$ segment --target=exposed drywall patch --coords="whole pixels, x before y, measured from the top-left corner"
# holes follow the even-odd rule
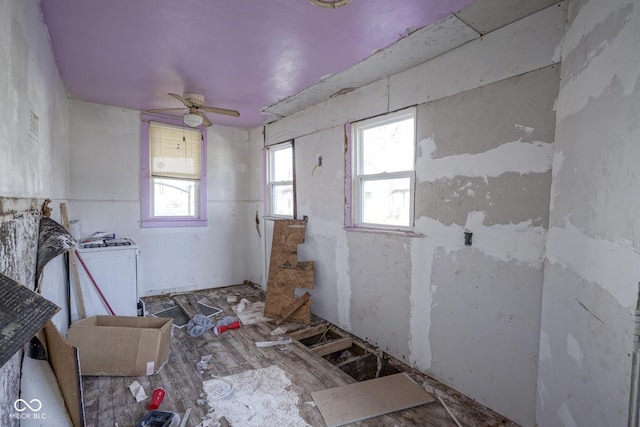
[[[536,128],[521,125],[517,124],[515,124],[514,127],[518,130],[525,134],[526,136],[530,136],[534,133],[535,129]]]
[[[541,354],[538,369],[538,383],[543,383],[547,394],[544,400],[544,410],[538,400],[537,423],[541,426],[563,426],[559,411],[562,404],[566,403],[577,426],[611,426],[626,425],[629,396],[629,379],[631,375],[631,358],[633,325],[631,321],[633,309],[623,309],[610,293],[597,284],[587,281],[574,271],[556,263],[546,263],[545,268],[545,283],[541,316],[541,328],[548,334],[548,344],[541,338]],[[567,350],[567,337],[570,333],[579,344],[580,350],[583,355],[580,368]],[[581,306],[580,301],[598,316],[599,320]],[[547,357],[542,357],[547,350],[551,354]]]
[[[336,237],[330,233],[326,233],[315,228],[316,221],[311,221],[307,224],[305,240],[304,244],[298,246],[298,256],[300,260],[314,259],[314,269],[315,273],[314,288],[308,290],[312,297],[313,306],[312,312],[332,322],[336,323],[340,313],[340,308],[336,301],[340,302],[341,298],[338,282],[338,273],[339,269],[336,268],[337,254],[337,246]],[[323,254],[319,257],[318,258],[318,254]]]
[[[539,358],[540,362],[546,362],[551,363],[551,349],[549,339],[549,335],[543,330],[541,330],[540,335],[539,354]]]
[[[411,275],[410,260],[405,251],[404,246],[412,238],[369,233],[349,232],[347,236],[349,247],[349,269],[351,276],[350,282],[351,286],[350,319],[353,330],[361,337],[401,360],[406,360],[410,352],[409,350]]]
[[[418,143],[419,155],[416,164],[416,174],[418,182],[433,182],[440,179],[451,179],[457,176],[476,177],[497,177],[506,172],[529,173],[542,173],[550,170],[553,148],[552,144],[539,141],[529,142],[516,141],[505,143],[496,148],[477,154],[465,154],[453,155],[445,157],[435,158],[437,148],[434,136],[423,139]]]
[[[432,182],[420,182],[416,184],[416,216],[428,216],[448,226],[453,224],[464,225],[469,211],[485,211],[485,225],[510,224],[530,221],[532,226],[548,227],[548,206],[551,175],[548,171],[543,173],[532,173],[524,174],[513,172],[504,173],[498,177],[458,177],[451,179],[443,179]]]
[[[438,287],[432,296],[433,302],[431,313],[431,349],[433,356],[431,371],[433,376],[444,381],[453,387],[523,425],[533,425],[534,421],[539,344],[539,323],[543,273],[540,267],[509,261],[496,260],[471,247],[447,254],[443,249],[436,250],[432,267],[432,280]]]
[[[590,237],[585,234],[566,219],[564,228],[553,227],[548,231],[546,256],[549,261],[570,269],[574,271],[587,281],[597,283],[614,297],[620,306],[627,308],[635,307],[637,292],[637,287],[630,285],[640,279],[640,254],[631,241],[619,238],[614,241],[602,240]]]
[[[516,224],[487,226],[483,224],[485,217],[484,212],[469,212],[465,226],[452,225],[446,226],[438,221],[428,217],[421,217],[416,220],[415,230],[425,235],[425,239],[431,239],[447,252],[455,251],[465,248],[463,236],[466,229],[474,233],[473,247],[486,255],[501,261],[518,261],[523,263],[541,266],[545,231],[542,227],[533,227],[529,221]]]
[[[550,210],[553,210],[555,207],[555,203],[558,196],[559,195],[557,185],[557,178],[560,171],[564,162],[565,157],[562,151],[556,151],[553,156],[552,165],[552,177],[550,187]]]
[[[567,403],[563,403],[561,407],[558,410],[558,417],[562,422],[564,427],[577,427],[577,425],[574,420],[572,415],[566,404]]]
[[[534,71],[502,80],[494,83],[418,106],[417,117],[417,139],[421,140],[433,134],[438,142],[438,150],[432,157],[445,157],[462,154],[479,154],[497,148],[504,143],[512,141],[529,142],[542,141],[553,142],[555,119],[553,108],[558,93],[559,66],[549,66]]]
[[[432,357],[430,339],[431,316],[432,306],[432,295],[435,290],[435,285],[431,281],[431,268],[436,243],[430,239],[413,239],[410,243],[411,271],[411,283],[409,325],[409,362],[414,366],[424,372],[431,368]]]
[[[543,382],[539,380],[538,381],[537,387],[538,389],[538,399],[539,405],[542,410],[544,410],[544,401],[548,394],[548,392]]]
[[[629,190],[637,181],[637,160],[640,156],[640,144],[635,143],[640,137],[640,78],[632,95],[625,96],[620,81],[614,80],[605,93],[598,98],[591,99],[588,105],[578,113],[559,122],[556,146],[564,155],[563,165],[555,180],[555,189],[561,193],[555,201],[554,212],[549,222],[553,226],[561,227],[567,217],[577,228],[589,230],[590,236],[612,240],[619,236],[624,236],[635,242],[640,242],[640,228],[635,226],[640,208],[640,198],[629,196]]]
[[[585,356],[581,349],[578,341],[575,336],[570,333],[567,336],[566,345],[567,353],[574,361],[579,369],[582,369],[582,360],[584,360]]]
[[[339,326],[347,330],[351,330],[351,322],[350,318],[352,291],[351,288],[349,262],[349,247],[346,234],[343,232],[336,238],[335,257],[335,267],[337,271],[337,275],[338,311]]]
[[[618,0],[617,8],[610,7],[611,12],[604,17],[602,5],[595,1],[585,3],[579,10],[574,20],[570,25],[575,28],[580,28],[580,31],[568,31],[565,39],[563,65],[564,82],[558,104],[558,121],[581,111],[593,98],[597,98],[606,92],[611,82],[617,80],[621,83],[625,97],[632,93],[640,73],[640,56],[628,54],[637,50],[637,26],[638,12],[633,2],[625,2]]]

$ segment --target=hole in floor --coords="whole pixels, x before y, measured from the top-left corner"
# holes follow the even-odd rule
[[[328,326],[324,328],[312,328],[304,329],[292,334],[294,338],[299,336],[298,341],[310,349],[309,350],[318,354],[358,381],[363,381],[403,372],[400,367],[393,363],[391,357],[342,331],[338,331],[335,326]]]

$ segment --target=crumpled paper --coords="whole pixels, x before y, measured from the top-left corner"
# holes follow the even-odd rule
[[[137,380],[135,381],[129,385],[129,388],[137,403],[138,403],[144,400],[148,397],[144,389],[140,383]]]

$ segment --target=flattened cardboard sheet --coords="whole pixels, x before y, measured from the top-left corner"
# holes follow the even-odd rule
[[[335,427],[402,410],[429,403],[436,402],[434,396],[428,393],[404,373],[392,375],[311,393],[312,396],[328,427]]]
[[[67,344],[53,323],[50,320],[45,327],[46,340],[50,363],[58,383],[61,393],[70,416],[75,427],[85,427],[85,415],[83,403],[83,394],[78,352],[77,348]]]

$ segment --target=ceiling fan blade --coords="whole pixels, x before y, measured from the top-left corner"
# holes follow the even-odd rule
[[[169,93],[169,95],[180,101],[182,103],[187,107],[190,108],[192,107],[191,103],[186,99],[180,95],[171,93]]]
[[[241,115],[238,111],[208,106],[202,106],[198,109],[218,114],[221,114],[235,117],[239,117]]]
[[[186,108],[184,107],[181,107],[177,108],[172,108],[156,109],[146,110],[146,112],[152,113],[161,112],[174,111],[179,110],[183,110]]]
[[[212,123],[205,114],[200,111],[195,110],[191,111],[191,112],[200,116],[203,118],[203,122],[204,126],[208,127],[212,125]]]

